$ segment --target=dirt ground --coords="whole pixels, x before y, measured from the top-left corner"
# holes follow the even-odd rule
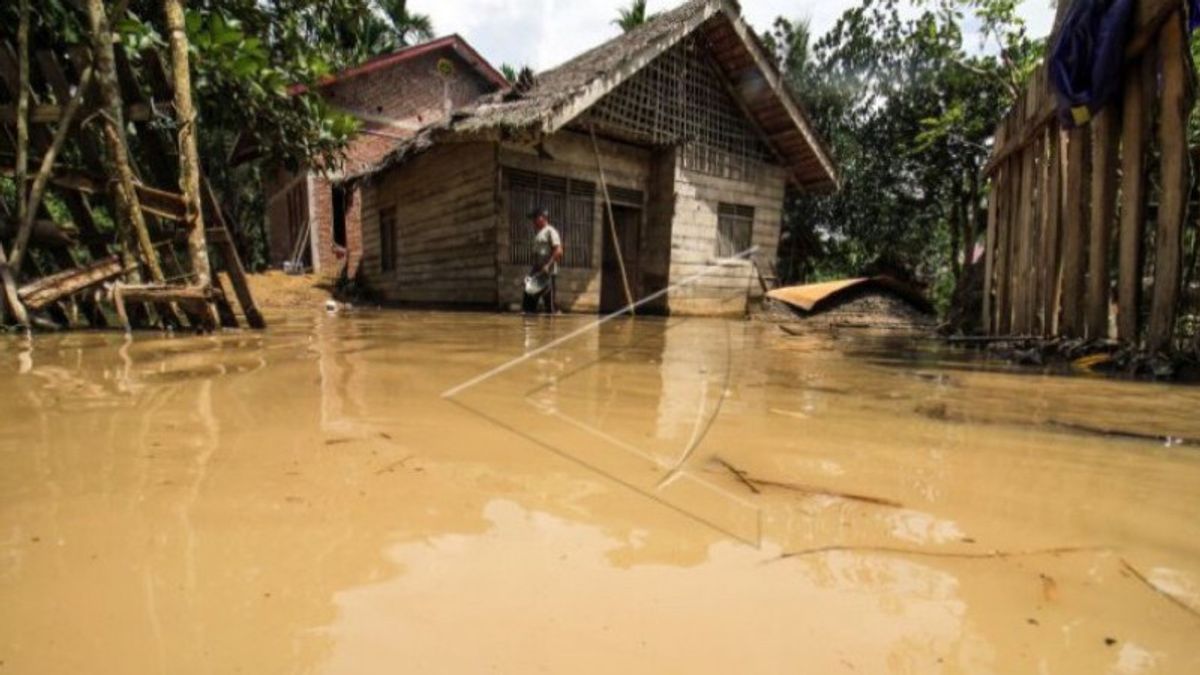
[[[315,275],[290,275],[275,270],[247,276],[256,302],[261,309],[279,309],[318,308],[323,306],[327,300],[333,297],[331,281]]]

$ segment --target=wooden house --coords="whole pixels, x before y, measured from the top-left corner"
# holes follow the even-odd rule
[[[532,230],[526,215],[536,204],[548,208],[566,246],[559,277],[559,302],[567,311],[611,311],[626,305],[624,283],[615,252],[620,245],[633,299],[645,298],[699,272],[709,273],[702,280],[673,289],[652,306],[661,313],[739,314],[761,290],[752,261],[732,256],[758,245],[757,261],[774,263],[786,187],[829,192],[839,185],[835,165],[768,53],[731,0],[693,0],[508,92],[487,96],[423,129],[373,167],[348,180],[361,188],[364,255],[361,277],[388,302],[512,309],[520,304],[522,280],[530,267]]]

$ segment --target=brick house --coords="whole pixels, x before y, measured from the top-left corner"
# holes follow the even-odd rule
[[[265,181],[267,231],[270,263],[275,267],[296,258],[319,275],[337,276],[345,269],[351,277],[357,273],[363,254],[363,234],[361,224],[361,201],[353,189],[341,184],[341,177],[374,165],[426,125],[444,120],[450,111],[484,95],[509,88],[506,79],[459,36],[451,35],[375,58],[330,77],[319,85],[319,94],[333,106],[358,118],[362,129],[348,144],[345,164],[339,172],[323,172],[317,167],[308,167],[294,173],[280,166],[268,171]],[[304,86],[296,86],[292,93],[305,92]]]
[[[653,295],[655,311],[679,314],[741,314],[762,290],[754,265],[773,265],[780,236],[785,190],[830,191],[838,188],[837,170],[803,109],[733,0],[692,0],[509,91],[484,97],[448,118],[425,126],[374,166],[346,179],[361,192],[364,252],[360,277],[379,295],[392,302],[512,309],[519,306],[522,280],[530,267],[532,231],[525,215],[536,205],[547,207],[565,242],[565,258],[559,274],[559,305],[571,311],[608,312]],[[756,261],[736,255],[757,246]],[[678,289],[672,283],[703,276]]]

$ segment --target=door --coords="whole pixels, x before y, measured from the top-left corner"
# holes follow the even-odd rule
[[[617,241],[612,238],[614,228],[610,226],[607,211],[604,216],[602,275],[601,282],[601,312],[606,314],[618,311],[628,305],[620,264],[616,255],[618,243],[622,254],[630,292],[635,303],[639,298],[639,279],[638,275],[642,216],[641,209],[625,206],[613,205],[612,209]]]

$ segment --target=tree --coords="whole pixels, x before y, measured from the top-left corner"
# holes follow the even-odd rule
[[[621,28],[622,32],[627,33],[644,24],[651,18],[647,14],[647,0],[631,0],[629,7],[618,9],[618,18],[612,22]]]
[[[911,274],[914,280],[930,286],[943,309],[971,260],[978,233],[984,196],[979,174],[990,152],[991,135],[1040,53],[1040,44],[1029,40],[1010,0],[926,0],[916,3],[918,12],[902,11],[898,0],[866,0],[845,12],[831,30],[811,47],[803,22],[779,21],[767,39],[788,79],[807,103],[817,128],[828,141],[842,171],[843,191],[831,196],[790,195],[784,217],[787,235],[804,246],[781,246],[781,270],[795,279],[853,275],[879,270]],[[983,53],[964,44],[963,26],[969,20],[989,42]]]

